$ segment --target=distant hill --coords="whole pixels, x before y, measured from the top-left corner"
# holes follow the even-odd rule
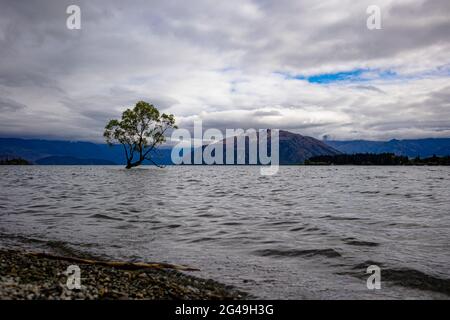
[[[400,156],[414,157],[418,156],[423,157],[430,157],[434,155],[439,156],[445,156],[450,155],[450,138],[431,138],[427,139],[418,139],[398,140],[394,139],[389,141],[372,141],[364,140],[342,141],[325,141],[326,144],[346,154],[367,153],[373,153],[377,154],[386,153],[393,153]]]
[[[279,136],[280,140],[280,164],[298,164],[302,163],[307,159],[314,156],[329,155],[336,155],[341,153],[341,152],[319,140],[314,138],[293,133],[286,131],[280,130]]]
[[[279,130],[279,161],[281,165],[301,164],[310,157],[324,155],[336,155],[341,153],[339,151],[314,138],[297,134],[282,130]],[[216,143],[223,145],[223,150],[224,164],[226,157],[226,148],[227,144],[234,144],[234,164],[238,164],[237,157],[238,151],[236,138],[228,138]],[[246,135],[245,146],[245,156],[245,160],[243,159],[244,164],[249,164],[249,137]],[[269,156],[270,154],[270,136],[268,139],[268,144]],[[259,143],[259,135],[257,135],[256,142],[257,146]],[[260,163],[259,158],[256,163]],[[206,146],[202,146],[203,150]],[[191,155],[191,156],[193,160],[193,155]]]
[[[74,157],[66,156],[50,156],[40,159],[36,160],[35,163],[41,165],[116,165],[116,163],[108,160],[98,159],[83,159]]]
[[[99,144],[88,142],[77,142],[50,140],[7,138],[0,138],[0,157],[17,158],[22,158],[35,163],[42,164],[73,164],[77,165],[90,164],[113,164],[124,165],[126,162],[122,146],[115,146],[111,147],[105,144]],[[155,158],[159,164],[171,164],[170,154],[171,148],[161,148]]]

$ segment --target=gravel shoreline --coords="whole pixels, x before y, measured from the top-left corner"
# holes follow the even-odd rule
[[[63,259],[51,259],[13,250],[0,250],[0,299],[96,299],[155,299],[159,300],[186,299],[205,299],[209,300],[222,299],[243,299],[249,296],[245,293],[237,290],[232,287],[221,284],[215,281],[198,278],[175,270],[167,269],[150,269],[124,270],[119,268],[90,264],[77,263],[81,271],[81,289],[69,290],[66,284],[67,280],[66,268],[74,263]]]

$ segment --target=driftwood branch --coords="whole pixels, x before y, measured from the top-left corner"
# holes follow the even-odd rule
[[[46,253],[36,252],[29,252],[28,255],[50,259],[57,260],[63,260],[76,263],[85,264],[96,265],[108,267],[112,267],[125,270],[157,269],[172,269],[182,271],[199,271],[199,269],[187,266],[177,265],[165,263],[152,263],[132,262],[110,261],[106,261],[68,257],[58,256]]]

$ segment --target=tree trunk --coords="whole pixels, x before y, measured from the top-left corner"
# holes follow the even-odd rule
[[[129,160],[127,163],[126,167],[124,168],[129,169],[130,169],[134,167],[136,167],[142,164],[142,160],[138,160],[140,161],[137,161],[133,163],[132,164]]]

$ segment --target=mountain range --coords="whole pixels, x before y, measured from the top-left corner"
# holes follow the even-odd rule
[[[111,146],[89,142],[49,140],[10,138],[0,138],[0,158],[22,158],[36,164],[45,165],[122,165],[126,164],[122,146],[117,145]],[[164,147],[159,149],[158,154],[153,156],[162,164],[171,164],[171,148]]]
[[[323,155],[335,155],[341,153],[353,154],[358,153],[383,153],[387,152],[410,157],[429,157],[433,155],[442,156],[450,155],[450,138],[397,140],[383,141],[355,140],[351,141],[321,141],[314,138],[286,131],[280,130],[280,164],[298,164],[311,157]],[[125,161],[122,147],[88,142],[81,142],[12,138],[0,138],[0,158],[23,158],[36,164],[47,165],[124,165]],[[163,146],[153,155],[158,163],[164,165],[171,165],[171,147]]]
[[[394,139],[387,141],[372,141],[364,140],[342,141],[325,141],[328,145],[346,154],[367,153],[373,153],[377,154],[384,153],[393,153],[399,156],[416,157],[418,156],[422,158],[434,156],[445,156],[450,155],[450,138],[429,138],[427,139],[412,139],[400,140]]]

